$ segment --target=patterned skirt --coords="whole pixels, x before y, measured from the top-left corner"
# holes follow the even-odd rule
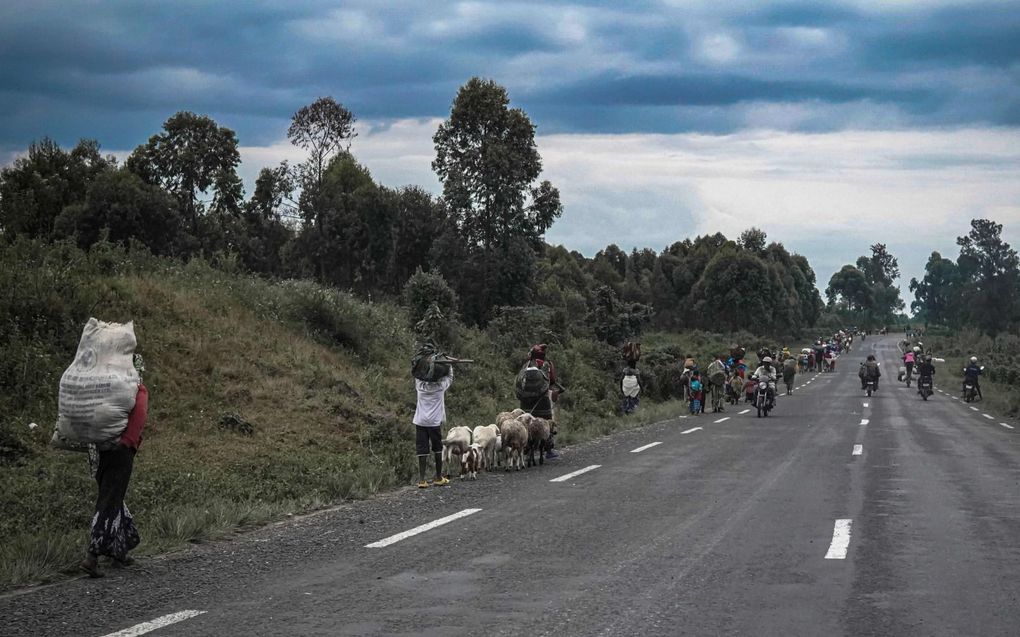
[[[129,552],[139,544],[140,537],[124,499],[132,471],[135,449],[119,447],[112,450],[99,452],[98,464],[95,476],[99,487],[95,514],[92,521],[88,552],[97,556],[105,555],[117,560],[123,561]]]

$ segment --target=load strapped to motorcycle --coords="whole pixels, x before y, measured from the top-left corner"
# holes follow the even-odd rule
[[[453,365],[472,363],[474,360],[454,358],[442,352],[434,343],[426,342],[420,346],[412,359],[411,369],[412,375],[415,379],[427,382],[437,382],[450,374]]]

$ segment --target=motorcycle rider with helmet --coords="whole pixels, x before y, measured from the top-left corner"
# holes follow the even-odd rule
[[[918,378],[918,393],[921,394],[921,386],[925,383],[926,379],[928,383],[933,383],[933,377],[935,374],[935,368],[932,362],[932,356],[929,354],[924,356],[923,360],[917,364]]]
[[[977,397],[983,399],[979,382],[979,378],[982,374],[983,368],[978,365],[978,360],[976,356],[972,356],[969,360],[969,364],[964,369],[964,386],[968,383],[973,384]]]
[[[777,369],[773,366],[771,357],[766,356],[762,358],[761,365],[752,375],[752,378],[760,383],[766,383],[766,397],[769,404],[774,406],[775,402],[775,390],[778,377]]]

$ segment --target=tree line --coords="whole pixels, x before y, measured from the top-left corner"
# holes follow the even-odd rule
[[[433,136],[436,152],[432,167],[443,184],[441,197],[416,186],[394,188],[378,183],[350,151],[355,132],[356,115],[331,97],[321,98],[295,112],[286,136],[307,154],[301,163],[262,168],[247,198],[237,170],[240,158],[237,135],[207,116],[179,111],[123,162],[102,153],[97,141],[85,139],[69,150],[46,138],[31,144],[26,155],[0,171],[0,236],[8,242],[22,236],[47,241],[72,241],[86,249],[100,241],[141,246],[157,255],[183,259],[201,257],[223,266],[275,278],[309,278],[359,294],[399,296],[413,280],[448,301],[444,309],[475,325],[521,320],[541,323],[553,335],[583,330],[613,344],[634,336],[650,325],[660,329],[703,328],[793,334],[815,324],[824,308],[810,263],[753,227],[734,239],[717,234],[679,240],[660,251],[634,248],[629,254],[614,243],[592,257],[545,243],[544,234],[563,213],[558,189],[542,177],[542,162],[535,140],[535,126],[523,110],[511,106],[506,89],[492,81],[474,77],[458,90],[449,115]]]

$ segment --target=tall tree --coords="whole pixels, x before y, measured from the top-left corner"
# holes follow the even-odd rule
[[[737,241],[738,245],[746,250],[750,251],[755,254],[763,254],[765,249],[767,240],[767,234],[762,230],[756,227],[751,227],[741,233]]]
[[[872,290],[864,273],[856,267],[848,264],[832,276],[825,292],[830,305],[838,305],[842,303],[847,310],[854,312],[864,312],[873,306]]]
[[[326,168],[332,158],[340,152],[349,152],[351,142],[357,134],[354,128],[356,118],[350,110],[330,96],[318,98],[312,103],[301,108],[293,115],[291,124],[288,130],[288,137],[294,145],[308,151],[309,157],[299,168],[304,187],[321,185]]]
[[[162,187],[179,201],[193,232],[198,235],[198,220],[203,208],[198,197],[214,186],[219,209],[237,209],[242,195],[236,169],[240,161],[237,137],[232,130],[220,126],[211,118],[183,110],[171,116],[163,125],[163,132],[152,136],[147,143],[136,148],[127,161],[128,168],[148,182]]]
[[[507,246],[514,236],[536,241],[561,213],[558,192],[547,181],[532,187],[542,171],[541,160],[535,144],[535,127],[522,109],[509,107],[509,98],[505,89],[493,81],[475,77],[468,81],[459,91],[453,103],[450,117],[440,125],[433,139],[437,154],[432,166],[443,183],[444,197],[469,242],[487,249]],[[530,194],[531,203],[525,203]]]
[[[915,295],[915,299],[911,304],[911,308],[918,317],[923,319],[926,325],[956,325],[960,294],[960,274],[957,265],[950,259],[943,258],[938,251],[933,251],[930,256],[925,267],[925,276],[919,282],[915,277],[910,280],[909,288]]]
[[[1015,250],[1001,238],[1002,225],[986,219],[971,220],[971,229],[968,235],[958,238],[957,242],[960,247],[960,255],[957,262],[964,287],[963,294],[970,319],[988,333],[994,334],[1006,328],[1013,319],[1017,301],[1017,287],[1020,276],[1020,260]]]
[[[181,231],[181,220],[176,202],[160,188],[146,183],[126,169],[106,171],[92,182],[84,202],[66,206],[54,223],[56,237],[75,237],[80,247],[86,248],[94,244],[105,230],[110,241],[127,245],[132,238],[140,242],[156,254],[174,254]]]
[[[44,138],[30,145],[26,156],[18,159],[11,165],[0,170],[0,232],[10,235],[22,234],[34,237],[51,238],[55,221],[66,206],[84,203],[89,187],[98,176],[116,167],[116,161],[112,156],[102,157],[96,140],[82,139],[71,151],[66,151],[50,138]]]

